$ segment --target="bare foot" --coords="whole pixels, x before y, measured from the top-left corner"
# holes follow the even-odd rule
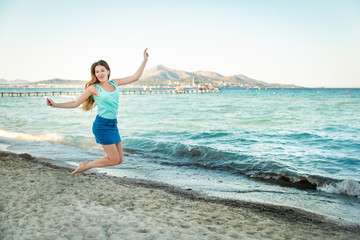
[[[78,175],[78,174],[83,172],[87,170],[85,167],[85,165],[89,162],[83,161],[85,162],[80,162],[78,166],[72,173],[72,175]]]

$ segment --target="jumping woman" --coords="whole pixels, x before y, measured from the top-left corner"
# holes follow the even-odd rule
[[[110,70],[109,66],[105,61],[101,60],[92,64],[91,69],[91,80],[85,84],[85,92],[74,101],[63,103],[56,103],[47,97],[47,105],[56,108],[76,108],[82,104],[83,110],[87,111],[92,109],[95,102],[98,107],[98,112],[92,128],[97,143],[101,144],[107,156],[90,162],[84,161],[79,163],[77,169],[72,172],[73,175],[77,175],[92,168],[104,167],[118,165],[123,162],[123,149],[117,125],[117,118],[119,98],[119,91],[118,86],[133,83],[139,79],[143,72],[149,56],[146,49],[144,52],[144,58],[139,68],[134,75],[128,77],[109,80],[110,76]]]

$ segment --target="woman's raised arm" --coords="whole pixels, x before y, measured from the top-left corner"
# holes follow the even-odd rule
[[[148,59],[149,54],[147,53],[147,49],[145,49],[144,53],[144,57],[143,61],[140,66],[138,70],[136,71],[134,75],[122,78],[113,79],[113,81],[117,83],[119,85],[124,85],[129,84],[138,80],[141,76],[143,72]]]

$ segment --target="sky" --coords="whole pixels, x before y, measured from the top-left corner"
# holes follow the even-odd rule
[[[309,87],[360,87],[360,0],[180,0],[176,1],[164,0],[143,1],[139,0],[96,0],[0,0],[0,78],[10,80],[19,79],[35,81],[59,78],[74,80],[90,80],[90,64],[102,58],[110,64],[112,78],[132,75],[140,65],[143,58],[143,52],[146,47],[150,55],[146,69],[162,64],[170,68],[188,71],[213,71],[226,76],[241,74],[254,79],[272,83],[286,83]]]

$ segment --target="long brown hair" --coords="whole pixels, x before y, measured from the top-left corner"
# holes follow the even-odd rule
[[[104,66],[106,69],[110,71],[110,68],[106,61],[102,60],[99,60],[91,65],[91,80],[85,84],[85,90],[90,86],[96,83],[100,83],[100,82],[95,75],[95,67],[101,65],[99,66]],[[93,96],[91,96],[87,98],[82,105],[82,109],[85,111],[87,111],[91,110],[94,106],[95,100],[94,102]],[[110,78],[110,74],[109,72],[108,78]]]

